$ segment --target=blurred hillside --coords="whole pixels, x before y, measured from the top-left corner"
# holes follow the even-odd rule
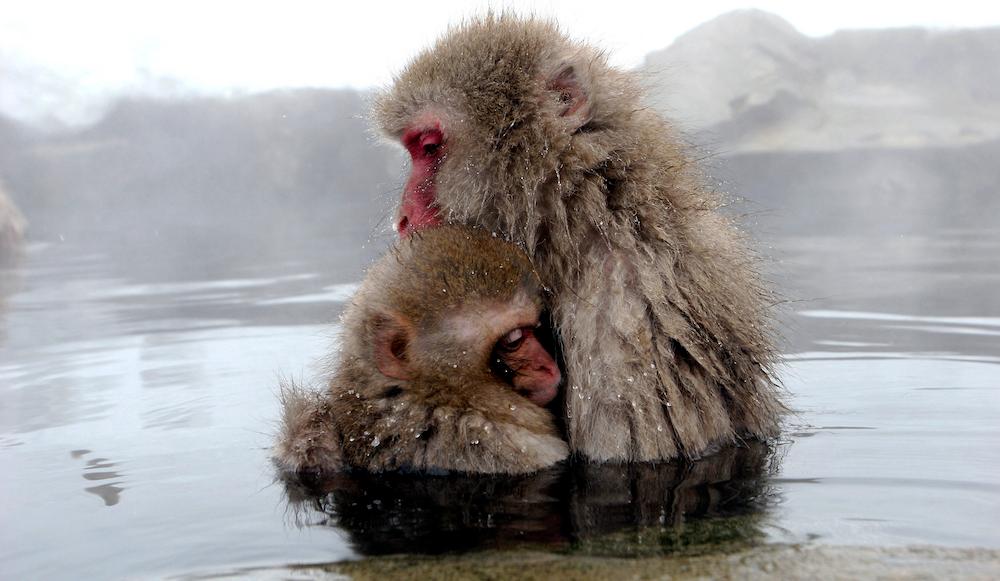
[[[707,132],[729,151],[820,150],[879,147],[930,147],[967,145],[1000,138],[1000,28],[934,31],[919,29],[844,31],[819,39],[803,36],[779,17],[761,11],[751,10],[728,13],[685,34],[668,48],[647,56],[643,69],[650,81],[655,104],[681,123],[698,132]]]
[[[1000,29],[846,31],[822,38],[806,38],[781,19],[757,10],[728,13],[689,32],[665,50],[649,55],[642,71],[651,88],[650,102],[676,121],[694,143],[714,154],[709,168],[723,191],[754,201],[736,211],[762,214],[750,225],[781,233],[868,230],[902,233],[957,226],[994,227],[1000,208]],[[355,92],[316,89],[282,91],[231,98],[132,98],[119,101],[93,126],[41,131],[0,116],[0,177],[30,223],[30,236],[37,241],[111,242],[123,249],[168,247],[180,256],[213,245],[244,256],[307,243],[318,234],[330,241],[329,250],[361,261],[389,239],[387,220],[401,185],[406,161],[398,150],[378,144],[367,128],[365,96]]]
[[[194,98],[181,100],[128,99],[118,102],[96,125],[46,134],[0,118],[0,175],[5,176],[9,191],[28,218],[33,240],[71,240],[76,244],[101,243],[109,237],[117,244],[154,248],[168,238],[180,254],[209,244],[232,247],[234,252],[256,252],[282,245],[295,245],[317,234],[358,247],[377,230],[395,201],[404,160],[391,148],[377,147],[366,126],[364,96],[352,91],[294,90],[227,99]]]
[[[745,212],[763,212],[756,225],[780,233],[864,232],[907,233],[957,227],[995,227],[1000,206],[1000,82],[1000,28],[932,31],[921,29],[844,31],[822,38],[805,37],[778,16],[755,10],[727,13],[683,35],[667,49],[648,55],[642,68],[652,103],[685,130],[691,141],[720,156],[710,164],[724,191],[754,202]]]

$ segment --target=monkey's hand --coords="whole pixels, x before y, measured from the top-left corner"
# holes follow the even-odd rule
[[[332,417],[324,392],[309,390],[291,381],[282,382],[280,396],[283,411],[281,429],[272,452],[272,458],[280,470],[291,472],[314,471],[326,473],[341,469],[344,462],[338,434],[332,428]]]
[[[432,435],[426,440],[423,458],[425,469],[438,468],[477,473],[510,474],[530,473],[552,465],[566,458],[569,453],[568,445],[558,436],[549,413],[525,400],[519,408],[517,404],[508,404],[502,413],[493,410],[442,408],[434,409],[431,417]]]

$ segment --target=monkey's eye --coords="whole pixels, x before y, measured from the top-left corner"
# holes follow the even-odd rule
[[[414,160],[425,159],[431,159],[440,155],[444,142],[444,135],[439,129],[433,128],[432,129],[414,130],[407,133],[403,138],[403,143],[410,153]]]
[[[425,132],[421,135],[419,144],[423,154],[426,157],[433,157],[437,155],[443,143],[443,134],[438,130],[430,130]]]
[[[511,331],[499,340],[498,345],[497,343],[498,348],[504,351],[509,352],[517,350],[523,342],[524,338],[524,334],[523,329],[519,328]]]

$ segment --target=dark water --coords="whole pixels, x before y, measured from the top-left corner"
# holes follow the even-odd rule
[[[295,253],[220,268],[207,257],[122,256],[118,249],[82,250],[70,243],[33,244],[19,267],[3,271],[0,345],[0,578],[109,578],[219,573],[263,565],[336,561],[371,554],[456,551],[523,546],[590,555],[645,555],[784,542],[890,546],[924,544],[1000,548],[1000,280],[1000,232],[941,231],[919,237],[781,238],[773,244],[776,278],[790,301],[783,315],[785,382],[794,410],[780,443],[727,450],[700,463],[657,466],[571,466],[516,479],[345,476],[321,482],[276,482],[267,458],[278,412],[274,389],[280,376],[311,376],[315,360],[330,348],[331,327],[358,274],[356,264]],[[157,263],[170,259],[169,276]]]

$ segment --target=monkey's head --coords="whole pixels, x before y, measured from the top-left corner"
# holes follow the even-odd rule
[[[609,67],[601,54],[592,48],[569,40],[551,23],[492,14],[455,28],[429,49],[418,55],[377,100],[373,111],[380,131],[402,143],[412,158],[412,170],[404,189],[395,227],[402,237],[421,227],[446,222],[478,225],[508,233],[527,232],[538,227],[559,199],[539,199],[545,191],[549,197],[570,196],[576,187],[574,171],[595,166],[608,158],[611,146],[604,133],[622,123],[621,117],[637,109],[631,105],[639,96],[629,80]]]
[[[479,391],[512,390],[542,407],[554,399],[562,376],[557,365],[536,334],[542,310],[542,286],[527,256],[516,246],[481,230],[443,226],[425,229],[399,242],[389,256],[373,267],[360,294],[366,295],[365,331],[376,368],[383,376],[433,397],[474,399]]]

